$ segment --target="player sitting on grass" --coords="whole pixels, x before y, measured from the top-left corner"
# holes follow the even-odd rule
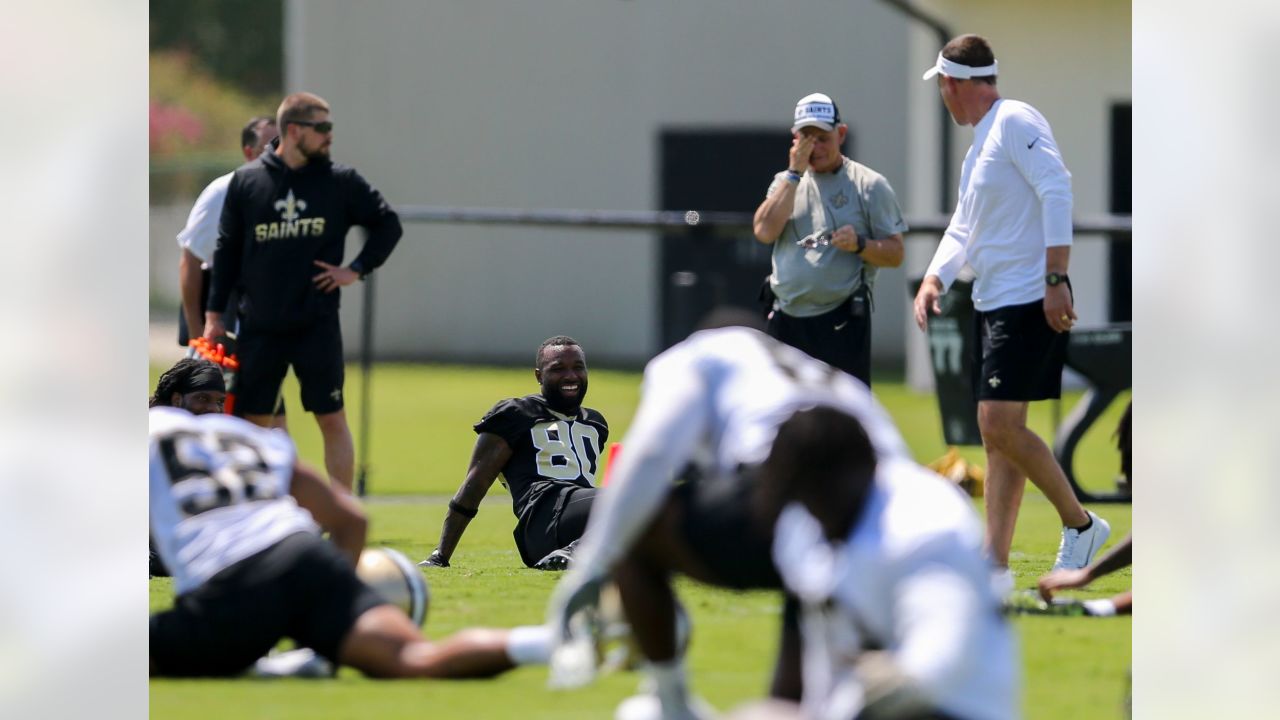
[[[511,495],[517,522],[513,535],[524,565],[546,570],[563,570],[568,564],[574,545],[583,532],[596,493],[595,482],[601,450],[608,438],[608,424],[599,412],[582,406],[588,388],[588,372],[583,349],[573,338],[557,335],[542,342],[535,356],[535,378],[541,387],[541,393],[500,401],[473,427],[478,436],[464,482],[449,503],[437,548],[419,565],[446,567],[465,529],[500,472]]]
[[[439,643],[428,642],[405,612],[359,581],[353,567],[365,544],[367,520],[353,498],[296,461],[294,446],[286,434],[222,414],[194,415],[176,408],[156,407],[149,414],[149,470],[151,526],[161,556],[174,573],[175,606],[150,617],[150,674],[161,676],[234,676],[244,671],[286,636],[336,664],[349,665],[372,677],[489,677],[526,662],[546,662],[550,633],[542,627],[501,630],[474,629],[462,631]],[[322,529],[329,532],[332,542],[320,538]]]

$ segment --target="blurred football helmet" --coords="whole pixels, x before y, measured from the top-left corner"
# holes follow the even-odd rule
[[[375,590],[391,603],[399,607],[419,626],[424,623],[429,601],[429,593],[424,576],[405,555],[389,547],[365,548],[360,557],[355,571],[360,580]]]

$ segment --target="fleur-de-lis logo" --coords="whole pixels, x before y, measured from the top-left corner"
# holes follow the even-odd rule
[[[840,190],[838,194],[832,198],[832,205],[836,208],[843,208],[848,202],[848,198],[843,190]]]
[[[285,198],[281,200],[275,201],[274,208],[282,213],[282,219],[286,221],[293,221],[299,219],[299,211],[305,211],[308,203],[304,200],[296,199],[292,190],[290,189]]]

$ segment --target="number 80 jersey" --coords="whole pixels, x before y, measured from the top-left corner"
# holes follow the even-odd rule
[[[225,568],[256,553],[297,532],[320,532],[309,512],[297,506],[289,492],[296,452],[290,439],[282,432],[260,428],[246,421],[222,414],[195,415],[175,408],[159,407],[149,412],[149,490],[151,530],[164,563],[173,573],[177,594],[188,593]]]
[[[571,484],[587,487],[595,486],[601,451],[608,439],[608,426],[603,416],[592,408],[580,408],[576,415],[566,415],[553,410],[542,395],[531,395],[520,398],[511,398],[498,403],[473,427],[476,433],[491,433],[503,438],[512,450],[512,456],[502,471],[504,483],[512,495],[514,513],[520,518],[545,492]]]

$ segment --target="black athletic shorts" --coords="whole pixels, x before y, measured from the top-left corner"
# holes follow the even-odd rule
[[[176,598],[173,608],[150,617],[150,658],[159,676],[230,676],[242,673],[286,636],[293,639],[298,645],[308,647],[337,664],[341,642],[363,612],[388,602],[357,578],[348,558],[327,541],[308,533],[298,533],[217,573],[199,588]]]
[[[682,538],[693,554],[721,585],[736,589],[781,589],[783,585],[774,565],[771,552],[772,540],[771,533],[760,526],[753,514],[751,504],[752,482],[738,477],[731,478],[700,479],[679,484],[673,491],[672,497],[681,509],[681,526]]]
[[[773,311],[767,322],[766,332],[776,339],[846,372],[866,384],[870,385],[871,314],[870,301],[867,293],[859,291],[836,308],[826,313],[810,317],[793,317],[779,310]]]
[[[344,368],[342,338],[337,314],[300,330],[283,332],[272,332],[243,327],[237,342],[237,349],[240,365],[235,388],[237,414],[266,415],[274,412],[281,385],[291,365],[301,388],[301,399],[304,410],[317,414],[327,414],[343,409]]]
[[[584,533],[592,504],[599,488],[567,485],[558,491],[546,493],[536,501],[514,531],[517,547],[526,566],[532,567],[548,554],[565,546],[580,538]]]
[[[1034,401],[1060,397],[1063,366],[1069,333],[1056,333],[1045,320],[1042,299],[1027,304],[1003,307],[987,312],[975,311],[973,378],[974,397],[980,400]]]

